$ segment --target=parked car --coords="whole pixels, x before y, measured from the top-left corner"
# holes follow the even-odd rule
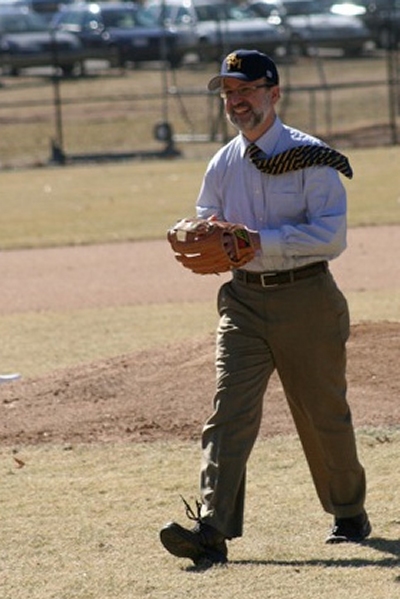
[[[318,0],[277,0],[273,3],[279,7],[283,21],[290,31],[290,45],[293,53],[302,54],[308,54],[319,48],[339,49],[346,55],[350,56],[360,55],[371,41],[372,37],[370,32],[359,16],[348,14],[339,14],[332,11],[330,6],[324,6],[324,3]],[[271,2],[257,1],[250,1],[250,7],[261,15],[267,16],[271,9]]]
[[[175,54],[176,34],[166,30],[158,24],[144,8],[137,4],[126,2],[101,2],[89,4],[80,3],[64,6],[54,16],[50,25],[57,30],[74,34],[80,41],[91,58],[108,60],[113,66],[124,66],[128,63],[137,63],[147,61],[159,61],[164,59],[174,63],[178,60]]]
[[[55,13],[60,9],[62,5],[69,4],[74,2],[77,0],[0,0],[0,9],[5,6],[24,6],[29,9],[39,14],[49,22]]]
[[[55,33],[49,31],[46,21],[24,6],[10,6],[0,7],[0,64],[3,73],[5,72],[17,75],[21,69],[40,66],[58,66],[64,74],[70,74],[77,64],[81,62],[84,57],[82,45],[76,37],[68,33],[59,32]]]
[[[230,51],[240,47],[255,48],[273,55],[281,55],[285,53],[288,40],[288,36],[281,23],[273,22],[249,11],[248,7],[243,7],[225,2],[217,2],[209,0],[187,0],[183,2],[179,0],[148,0],[146,8],[166,29],[179,32],[178,42],[182,54],[193,54],[203,61],[219,61],[221,57]]]
[[[353,13],[358,14],[371,33],[377,47],[387,49],[399,47],[400,39],[400,0],[358,0],[355,2],[336,0],[335,4],[331,7],[331,12],[342,13],[345,11],[353,11]]]
[[[28,4],[32,10],[38,13],[49,22],[50,22],[56,12],[60,10],[62,6],[73,3],[76,0],[24,0],[30,3]]]

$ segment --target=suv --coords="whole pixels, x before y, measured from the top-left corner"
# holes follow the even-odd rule
[[[73,3],[76,0],[25,0],[28,2],[31,9],[41,15],[48,22],[50,22],[54,14],[64,5]]]
[[[94,59],[108,60],[111,65],[124,67],[129,63],[136,63],[150,61],[169,60],[173,65],[176,59],[175,52],[176,34],[168,31],[158,25],[140,5],[128,2],[106,1],[95,3],[74,3],[62,7],[60,11],[55,14],[51,22],[51,27],[55,30],[75,35],[85,49],[87,57]]]
[[[398,47],[400,40],[400,0],[320,0],[324,7],[328,8],[332,13],[344,15],[357,15],[362,20],[369,30],[373,40],[378,48],[391,49]]]
[[[178,32],[178,45],[182,54],[193,55],[202,61],[220,61],[222,56],[237,48],[256,48],[269,54],[278,56],[285,54],[289,37],[281,22],[274,19],[270,20],[262,17],[247,7],[242,7],[224,2],[205,0],[188,0],[184,2],[180,0],[148,0],[145,7],[165,28]]]
[[[9,73],[13,75],[18,75],[20,70],[32,67],[52,66],[57,67],[66,75],[72,74],[85,58],[85,52],[80,42],[75,36],[65,32],[51,32],[46,21],[25,6],[10,3],[0,7],[0,66],[3,73]]]
[[[366,9],[366,13],[362,16],[363,20],[372,33],[375,40],[379,48],[392,49],[398,47],[400,40],[400,0],[365,0],[361,3]]]
[[[336,13],[322,0],[275,0],[275,4],[280,8],[283,20],[290,31],[291,37],[290,47],[293,54],[309,54],[320,48],[338,49],[348,56],[360,55],[372,40],[372,35],[361,19],[353,14]],[[250,6],[261,14],[267,15],[271,9],[271,0],[267,2],[259,1],[250,1]]]

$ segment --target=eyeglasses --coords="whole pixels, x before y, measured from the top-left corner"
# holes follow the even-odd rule
[[[240,87],[236,89],[228,90],[221,90],[220,97],[225,100],[232,98],[235,93],[242,97],[246,98],[251,96],[257,89],[264,88],[270,88],[274,86],[267,84],[259,84],[261,85],[246,86]]]

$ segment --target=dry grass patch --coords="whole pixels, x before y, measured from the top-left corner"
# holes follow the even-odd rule
[[[181,492],[190,502],[197,496],[198,444],[140,444],[23,447],[16,453],[4,448],[0,450],[3,485],[0,516],[3,540],[0,550],[3,599],[106,599],[183,598],[202,599],[217,594],[220,599],[250,596],[254,599],[324,599],[352,597],[356,599],[386,599],[397,595],[399,588],[400,524],[395,512],[399,501],[399,433],[387,431],[365,431],[358,434],[360,453],[369,475],[368,507],[374,527],[373,536],[363,545],[326,546],[323,541],[332,519],[321,512],[297,438],[279,437],[257,443],[250,461],[245,536],[230,543],[230,565],[201,572],[194,569],[189,561],[179,560],[164,552],[158,541],[158,529],[171,517],[185,523],[184,511],[179,498]],[[19,468],[14,457],[26,464]]]
[[[0,336],[7,350],[1,354],[2,372],[14,371],[16,367],[26,377],[37,376],[51,371],[101,359],[130,353],[141,350],[165,346],[188,339],[213,335],[217,322],[217,313],[214,301],[204,302],[122,306],[117,308],[74,310],[66,312],[42,312],[0,316]],[[347,293],[353,324],[363,321],[400,321],[400,298],[398,292],[360,292]]]
[[[215,330],[217,316],[214,302],[209,303],[163,304],[84,310],[74,310],[63,313],[47,312],[20,314],[0,317],[0,335],[7,348],[1,359],[2,372],[14,371],[16,367],[26,376],[35,376],[66,367],[154,347],[158,347],[193,337],[205,336]]]
[[[164,238],[167,227],[183,216],[193,214],[195,201],[199,191],[207,160],[189,160],[177,159],[169,161],[138,161],[120,164],[44,169],[35,169],[0,173],[2,188],[0,203],[2,218],[0,225],[0,247],[4,249],[98,243],[129,240]],[[399,147],[368,150],[353,150],[350,155],[355,173],[354,180],[344,181],[349,195],[349,226],[391,224],[400,223],[400,172],[397,166],[400,156]]]

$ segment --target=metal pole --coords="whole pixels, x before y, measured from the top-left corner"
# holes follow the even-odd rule
[[[62,111],[62,106],[60,90],[60,77],[58,61],[58,54],[56,40],[56,31],[53,27],[50,31],[53,62],[53,77],[52,75],[55,116],[55,123],[56,133],[55,137],[52,141],[52,162],[60,164],[65,164],[65,156],[63,148],[63,134]]]
[[[163,33],[161,41],[161,48],[162,70],[162,92],[163,100],[162,117],[164,122],[167,123],[169,114],[168,105],[168,65],[167,61],[168,57],[167,52],[167,39],[166,16],[166,4],[165,0],[163,0],[161,8],[162,12],[162,17],[161,22],[163,30]]]
[[[392,145],[398,145],[397,128],[396,120],[397,110],[397,86],[396,49],[387,49],[387,66],[388,88],[389,114],[389,123],[391,134],[391,141]]]
[[[394,29],[394,0],[392,0],[389,12],[390,29],[388,38],[388,47],[386,51],[387,76],[388,86],[389,118],[389,123],[391,134],[391,141],[392,145],[397,145],[398,143],[396,118],[397,112],[397,81],[398,77],[397,46],[396,33]]]

